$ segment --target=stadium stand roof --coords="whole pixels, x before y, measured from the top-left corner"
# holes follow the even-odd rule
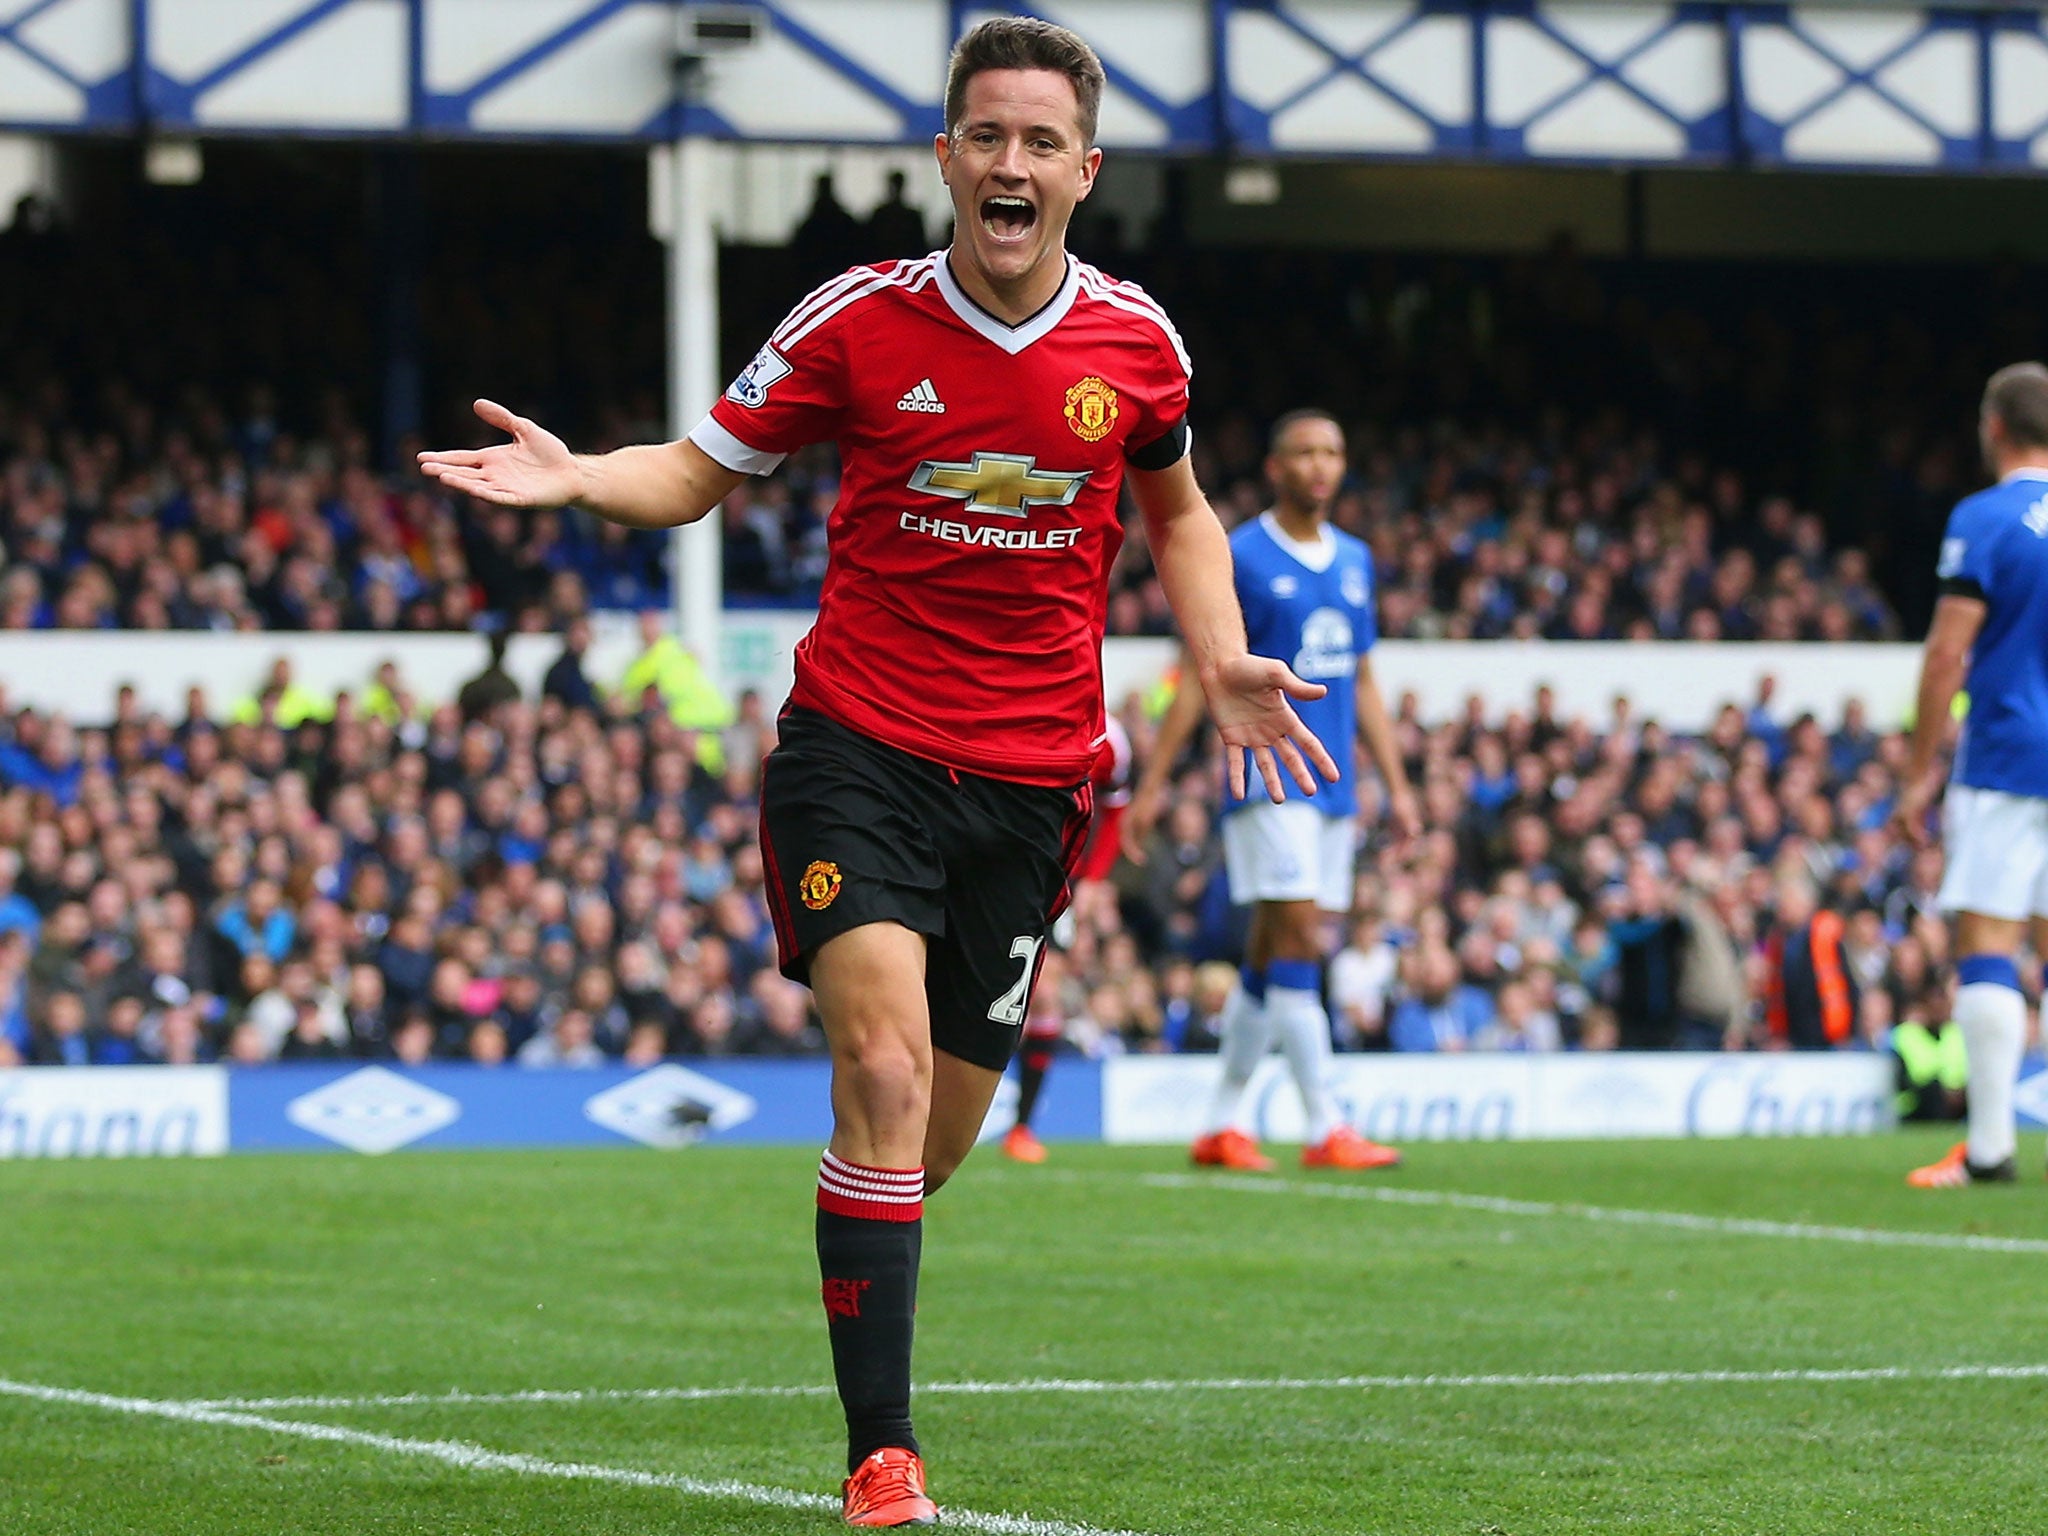
[[[2048,167],[2048,26],[2038,5],[1583,3],[1519,0],[1094,0],[1034,8],[1083,27],[1102,52],[1112,85],[1102,116],[1105,142],[1178,154],[1476,160],[1497,162],[1909,167],[1955,173]],[[165,0],[0,0],[0,127],[33,132],[344,135],[649,142],[688,133],[759,142],[902,144],[926,141],[939,123],[945,55],[956,32],[992,9],[962,0],[770,0],[744,5],[611,0],[252,0],[232,7]],[[680,42],[706,58],[687,105],[677,104],[675,59]]]

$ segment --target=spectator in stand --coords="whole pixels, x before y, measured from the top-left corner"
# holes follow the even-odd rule
[[[566,709],[596,710],[599,705],[598,693],[584,671],[584,658],[588,651],[592,637],[590,621],[580,614],[570,622],[564,632],[562,653],[550,667],[542,682],[542,698],[557,701]]]
[[[273,964],[281,963],[291,952],[297,933],[297,924],[290,910],[285,907],[278,887],[272,881],[259,879],[250,885],[244,897],[227,901],[214,923],[216,931],[242,956],[263,955]]]
[[[1763,944],[1766,969],[1765,1020],[1770,1044],[1798,1050],[1844,1049],[1857,1043],[1855,1029],[1860,999],[1854,978],[1843,959],[1844,924],[1839,914],[1821,906],[1811,880],[1789,874],[1778,883],[1775,920]]]
[[[0,849],[0,934],[23,933],[27,936],[29,947],[33,949],[42,925],[42,919],[33,902],[19,892],[17,885],[23,862],[20,854],[12,849]]]
[[[1622,1050],[1671,1050],[1678,1042],[1680,961],[1686,930],[1676,914],[1676,895],[1650,859],[1644,857],[1631,868],[1624,886],[1610,889],[1603,898],[1611,914],[1608,932],[1616,952],[1617,985],[1616,1013]]]
[[[35,1045],[28,1004],[30,993],[28,977],[30,941],[19,929],[0,934],[0,1057],[10,1066],[24,1065],[34,1055]]]
[[[465,723],[486,719],[500,706],[520,698],[521,692],[518,684],[505,669],[505,658],[509,637],[506,631],[499,629],[490,634],[488,644],[489,660],[484,670],[464,684],[458,695],[457,704]]]
[[[1736,930],[1743,918],[1734,886],[1723,881],[1706,890],[1690,884],[1679,891],[1675,907],[1684,935],[1678,959],[1677,1007],[1679,1012],[1678,1045],[1683,1050],[1707,1051],[1738,1047],[1744,1042],[1750,1021],[1750,987]]]
[[[0,782],[47,795],[55,806],[65,809],[75,804],[85,769],[75,732],[62,715],[46,719],[30,715],[16,720],[13,741],[0,743]]]
[[[650,608],[639,615],[639,636],[642,649],[621,677],[618,690],[626,710],[640,712],[648,706],[650,692],[677,725],[694,730],[715,731],[732,722],[733,708],[711,687],[696,657],[666,628],[666,616]]]
[[[1497,999],[1495,1019],[1479,1029],[1473,1037],[1473,1048],[1480,1051],[1509,1052],[1548,1052],[1562,1049],[1562,1037],[1555,1012],[1538,1006],[1535,990],[1527,981],[1511,980],[1502,985]]]
[[[559,627],[590,607],[659,607],[666,601],[659,537],[596,525],[578,512],[457,519],[450,498],[408,476],[381,478],[364,467],[358,429],[335,419],[306,435],[228,430],[226,411],[199,391],[182,392],[190,402],[116,441],[56,392],[32,392],[0,417],[0,538],[11,559],[0,585],[0,625],[17,628],[464,629],[482,622],[520,633]],[[1402,397],[1348,409],[1354,473],[1335,510],[1339,525],[1373,539],[1385,577],[1381,629],[1391,637],[1875,639],[1897,636],[1895,609],[1862,549],[1830,547],[1826,521],[1640,429],[1603,401],[1517,429],[1391,426]],[[801,599],[814,592],[824,524],[838,489],[832,454],[811,452],[737,494],[725,506],[727,588],[737,596]],[[1258,423],[1232,411],[1197,423],[1197,471],[1227,519],[1258,511]],[[1246,302],[1246,292],[1297,293],[1263,274],[1213,294],[1220,334],[1196,345],[1211,354],[1262,356],[1279,321]],[[1143,541],[1130,539],[1115,564],[1112,632],[1166,634],[1166,612]],[[1326,397],[1356,399],[1356,337],[1303,347],[1306,393],[1322,367],[1338,370]],[[1389,381],[1416,364],[1400,347],[1381,355]],[[1920,469],[1935,480],[1956,473],[1931,454]],[[1489,367],[1507,352],[1492,343],[1471,364]],[[1883,525],[1866,510],[1840,527]],[[53,434],[76,451],[50,454]]]
[[[41,1037],[34,1050],[32,1059],[45,1064],[72,1066],[91,1064],[91,1045],[88,1035],[88,1018],[82,997],[75,991],[65,990],[52,993],[43,1001]]]
[[[1463,1052],[1474,1048],[1482,1035],[1495,1024],[1494,1003],[1481,988],[1461,979],[1458,957],[1445,946],[1424,946],[1405,959],[1408,995],[1396,1006],[1387,1031],[1393,1050],[1411,1052]]]
[[[1388,1049],[1388,1016],[1399,973],[1399,953],[1377,916],[1367,913],[1353,923],[1349,943],[1331,960],[1329,980],[1333,1034],[1339,1050]]]
[[[295,1051],[329,1049],[402,1062],[491,1059],[499,1031],[513,1059],[654,1060],[665,1054],[797,1053],[816,1043],[786,991],[771,991],[753,796],[774,725],[755,699],[721,737],[681,729],[668,711],[518,700],[465,727],[457,710],[428,708],[397,666],[323,718],[210,723],[204,698],[161,720],[131,698],[74,704],[89,730],[31,709],[1,716],[0,831],[0,914],[13,913],[27,1028],[8,1028],[9,1049],[36,1061],[274,1060],[312,1016]],[[1520,1048],[1545,1042],[1550,1014],[1565,1046],[1592,1050],[1644,1035],[1652,954],[1610,927],[1652,921],[1656,940],[1676,939],[1668,981],[1678,1030],[1695,1046],[1757,1047],[1778,1037],[1746,1025],[1773,993],[1796,998],[1802,922],[1788,882],[1839,911],[1842,974],[1886,1004],[1848,1010],[1848,1039],[1912,1012],[1952,971],[1947,930],[1928,908],[1939,856],[1909,857],[1872,824],[1894,797],[1905,744],[1857,711],[1810,725],[1731,705],[1698,734],[1671,733],[1631,708],[1581,720],[1540,695],[1518,709],[1471,706],[1435,721],[1411,701],[1396,711],[1397,744],[1425,803],[1426,833],[1402,854],[1376,840],[1362,852],[1346,950],[1330,972],[1333,1025],[1344,1048],[1374,1048],[1373,1018],[1396,1049]],[[1051,1009],[1075,1049],[1212,1048],[1215,967],[1233,955],[1228,911],[1216,906],[1212,743],[1180,775],[1148,869],[1121,867],[1078,899]],[[1120,711],[1141,759],[1152,738],[1143,700]],[[5,771],[22,758],[60,771],[32,782]],[[726,762],[714,775],[699,760],[707,736]]]

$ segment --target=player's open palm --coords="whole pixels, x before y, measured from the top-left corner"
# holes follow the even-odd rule
[[[561,440],[534,423],[489,400],[478,399],[473,406],[479,418],[513,438],[511,442],[482,449],[421,452],[418,459],[421,472],[450,489],[484,501],[524,508],[557,508],[577,500],[582,481],[575,457]]]
[[[1287,797],[1280,770],[1284,767],[1304,796],[1317,793],[1316,772],[1331,783],[1339,780],[1339,768],[1326,747],[1299,719],[1288,700],[1322,698],[1326,687],[1299,679],[1283,661],[1246,654],[1222,664],[1208,692],[1211,715],[1228,750],[1226,760],[1232,793],[1242,797],[1246,788],[1245,750],[1249,750],[1271,799],[1280,801]]]

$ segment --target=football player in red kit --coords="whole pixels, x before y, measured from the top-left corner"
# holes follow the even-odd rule
[[[971,1150],[1026,1015],[1031,986],[1091,815],[1090,773],[1105,735],[1100,653],[1122,485],[1133,489],[1159,574],[1225,742],[1247,749],[1276,799],[1285,773],[1306,793],[1337,769],[1288,702],[1322,694],[1279,661],[1249,655],[1225,537],[1188,467],[1187,358],[1167,317],[1145,294],[1068,256],[1064,232],[1101,165],[1093,137],[1105,76],[1092,50],[1070,31],[1035,19],[999,18],[975,27],[954,50],[936,159],[956,211],[952,246],[925,258],[853,269],[804,298],[686,440],[579,457],[538,426],[486,401],[478,415],[514,439],[493,449],[422,454],[422,468],[452,490],[515,507],[577,505],[631,528],[670,528],[704,516],[738,485],[809,443],[836,442],[843,470],[816,626],[796,650],[796,681],[763,775],[761,840],[783,971],[812,986],[832,1054],[834,1130],[818,1175],[816,1239],[836,1379],[849,1430],[844,1519],[862,1527],[935,1522],[910,1415],[911,1346],[924,1202]]]

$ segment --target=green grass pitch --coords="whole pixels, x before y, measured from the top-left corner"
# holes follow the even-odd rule
[[[2023,1184],[1940,1196],[1907,1191],[1900,1174],[1941,1144],[1904,1134],[1859,1140],[1416,1146],[1399,1173],[1200,1182],[1169,1149],[1058,1148],[1045,1169],[1010,1167],[984,1150],[929,1209],[918,1353],[919,1413],[935,1495],[971,1528],[1029,1536],[1281,1532],[1528,1536],[1551,1532],[2029,1534],[2048,1528],[2048,1196],[2031,1138]],[[0,1163],[0,1532],[56,1536],[829,1532],[840,1464],[810,1236],[813,1151],[704,1149],[689,1152],[246,1157],[211,1162]],[[1688,1226],[1601,1216],[1583,1206],[1707,1217]],[[806,1392],[681,1396],[672,1388],[808,1388]],[[1841,1227],[1930,1236],[1853,1242]],[[582,1389],[580,1398],[505,1399],[530,1389]]]

